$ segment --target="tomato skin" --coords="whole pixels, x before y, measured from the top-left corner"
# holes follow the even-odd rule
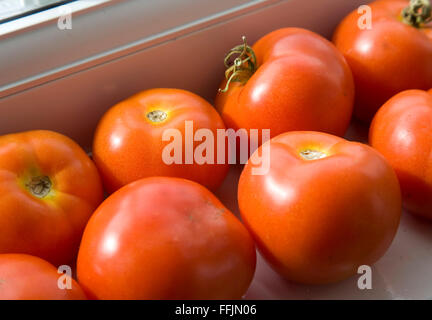
[[[356,90],[356,99],[354,113],[356,117],[366,122],[370,122],[376,112],[386,101],[399,92],[409,89],[428,89],[432,87],[432,28],[415,28],[401,21],[401,11],[410,4],[408,0],[385,0],[369,3],[372,13],[372,29],[359,29],[358,24],[360,16],[355,10],[343,20],[335,32],[333,40],[336,46],[344,55],[353,72]]]
[[[78,144],[63,135],[49,131],[28,131],[28,132],[5,135],[0,137],[0,253],[25,253],[41,257],[56,265],[67,264],[75,259],[83,230],[90,216],[102,200],[103,196],[102,184],[95,165]],[[51,191],[44,198],[39,198],[32,194],[28,186],[32,180],[41,176],[49,178],[52,184]]]
[[[248,288],[254,274],[256,259],[254,243],[246,229],[234,215],[226,209],[212,193],[197,183],[179,178],[153,177],[137,181],[122,188],[108,198],[99,208],[88,223],[82,241],[77,262],[78,280],[90,297],[101,299],[240,299]]]
[[[197,164],[194,160],[193,164],[185,164],[185,152],[183,148],[183,164],[165,164],[162,157],[163,149],[170,143],[162,140],[163,134],[168,129],[176,129],[180,131],[183,138],[183,147],[185,144],[185,121],[193,121],[194,134],[199,129],[203,128],[211,130],[215,138],[217,129],[225,129],[225,125],[216,110],[204,99],[188,91],[177,89],[150,89],[142,92],[118,104],[112,108],[104,115],[97,128],[94,139],[93,154],[96,164],[101,173],[105,188],[111,193],[129,183],[145,177],[156,176],[168,176],[179,177],[195,181],[211,189],[216,189],[223,181],[229,169],[228,163],[222,164]],[[145,115],[154,110],[162,110],[168,114],[166,120],[160,123],[151,123]],[[194,148],[200,143],[194,143]]]
[[[369,141],[372,146],[385,156],[397,174],[401,185],[404,205],[410,212],[432,220],[432,119],[432,91],[427,92],[420,90],[408,90],[398,94],[392,98],[381,107],[375,116],[370,127]]]
[[[368,146],[323,133],[313,132],[289,132],[274,138],[268,142],[270,147],[270,164],[268,173],[264,175],[252,175],[252,161],[246,165],[241,175],[238,190],[239,205],[243,221],[254,237],[259,250],[274,269],[287,279],[296,282],[310,284],[320,284],[336,282],[356,274],[360,265],[370,265],[379,259],[386,251],[395,236],[399,223],[401,211],[401,201],[400,190],[396,175],[390,166],[380,154]],[[325,153],[325,158],[314,160],[305,160],[298,153],[309,149]],[[252,158],[257,156],[257,151]]]
[[[72,285],[71,289],[59,289],[58,284],[59,278],[62,276],[52,264],[40,258],[24,254],[0,254],[0,300],[86,300],[86,296],[76,281],[71,279]]]
[[[343,135],[347,129],[351,118],[354,96],[354,87],[352,75],[344,58],[329,41],[310,31],[297,28],[285,28],[271,32],[262,38],[252,47],[257,57],[259,68],[244,85],[238,82],[232,82],[227,93],[218,93],[215,104],[227,126],[236,130],[240,128],[253,129],[271,129],[271,137],[285,132],[295,130],[313,130],[326,132],[338,135]],[[223,81],[221,88],[226,87]]]

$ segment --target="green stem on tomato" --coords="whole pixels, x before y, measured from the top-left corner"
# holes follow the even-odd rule
[[[224,89],[219,88],[219,92],[227,92],[232,81],[233,82],[237,82],[246,83],[249,78],[253,75],[257,68],[257,63],[255,54],[252,48],[247,45],[246,38],[245,36],[242,36],[243,44],[237,46],[230,50],[226,55],[224,60],[224,64],[226,68],[225,75],[227,81],[226,85]],[[234,55],[238,55],[231,64],[230,61]]]
[[[431,5],[430,0],[411,0],[409,6],[403,9],[401,14],[403,22],[417,28],[419,28],[423,25],[428,23],[432,21],[432,9]]]

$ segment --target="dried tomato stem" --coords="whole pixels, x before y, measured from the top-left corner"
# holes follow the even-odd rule
[[[52,183],[49,177],[45,176],[40,176],[36,177],[32,177],[30,180],[26,185],[27,188],[32,195],[38,198],[43,198],[49,194],[51,190],[52,184]]]
[[[256,56],[252,48],[247,45],[246,37],[242,36],[243,44],[235,47],[229,51],[226,55],[224,60],[224,64],[226,68],[225,75],[227,81],[226,85],[224,89],[219,88],[219,92],[227,92],[232,81],[233,82],[237,82],[246,83],[249,78],[253,75],[257,68]],[[233,55],[239,55],[231,62]]]
[[[165,121],[165,120],[167,117],[167,113],[161,110],[154,110],[146,114],[147,119],[148,119],[152,122],[156,123]]]
[[[409,6],[403,9],[402,14],[401,12],[403,22],[404,22],[414,27],[419,28],[428,23],[432,21],[432,9],[431,5],[430,0],[411,0]]]
[[[326,157],[326,154],[323,152],[316,150],[309,149],[305,149],[300,152],[300,155],[303,159],[308,160],[316,160],[321,159]]]

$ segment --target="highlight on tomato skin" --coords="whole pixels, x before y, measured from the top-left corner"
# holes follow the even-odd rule
[[[142,299],[146,300],[173,299],[240,299],[246,292],[252,280],[255,271],[256,257],[254,242],[244,226],[211,192],[197,183],[184,179],[168,177],[150,177],[133,182],[118,190],[104,201],[91,218],[85,230],[78,255],[77,268],[79,282],[91,299]]]
[[[282,28],[269,33],[260,39],[251,48],[243,37],[244,43],[230,50],[225,59],[226,77],[222,82],[216,97],[215,104],[227,127],[237,130],[241,128],[262,130],[271,129],[271,137],[293,130],[310,130],[321,131],[341,136],[345,134],[351,120],[354,98],[354,85],[352,73],[344,57],[330,41],[311,31],[299,28]]]
[[[410,89],[429,90],[432,86],[432,37],[430,1],[426,0],[419,1],[397,0],[379,0],[367,4],[371,13],[370,28],[359,28],[359,21],[360,16],[357,9],[344,18],[337,28],[333,36],[333,42],[345,57],[352,71],[354,77],[356,94],[354,112],[356,118],[369,124],[377,110],[389,99],[399,92]],[[422,11],[429,15],[418,14]]]
[[[418,216],[432,220],[432,160],[431,156],[432,144],[432,91],[408,90],[397,94],[388,101],[379,109],[372,122],[369,133],[369,143],[384,156],[392,166],[398,176],[402,191],[404,207],[410,212]]]
[[[0,254],[0,300],[87,300],[86,296],[76,281],[71,278],[66,279],[59,287],[60,274],[57,269],[50,263],[40,258],[24,254]]]
[[[392,242],[398,228],[401,212],[401,198],[399,184],[395,173],[383,156],[369,146],[324,133],[314,132],[298,132],[294,131],[277,136],[262,146],[252,156],[252,160],[243,168],[238,187],[238,199],[242,220],[253,236],[260,251],[264,257],[277,272],[290,281],[307,284],[323,284],[337,282],[356,274],[359,266],[373,264],[386,252]],[[268,172],[263,175],[252,175],[254,164],[253,158],[267,146],[271,153],[269,160]]]

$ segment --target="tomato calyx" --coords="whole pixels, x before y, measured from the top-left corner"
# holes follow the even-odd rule
[[[168,115],[167,114],[167,113],[161,110],[154,110],[152,111],[147,113],[146,116],[149,121],[153,123],[159,123],[165,121]]]
[[[43,198],[49,194],[51,190],[52,186],[52,182],[48,176],[39,176],[35,177],[32,177],[25,185],[28,191],[34,196],[38,198]]]
[[[417,28],[419,28],[423,25],[428,23],[432,21],[432,9],[431,5],[430,0],[411,0],[409,6],[403,9],[401,14],[403,22]]]
[[[328,155],[325,153],[317,150],[309,149],[305,149],[301,151],[300,150],[299,154],[304,160],[308,160],[308,161],[321,159],[326,157]]]
[[[242,35],[243,44],[237,46],[231,49],[226,55],[224,60],[224,64],[226,68],[225,77],[227,80],[226,87],[218,91],[224,93],[228,91],[231,82],[239,82],[243,84],[247,82],[250,77],[254,74],[257,69],[257,61],[256,56],[252,48],[247,45],[246,37]],[[232,62],[231,60],[234,55],[238,55]]]

